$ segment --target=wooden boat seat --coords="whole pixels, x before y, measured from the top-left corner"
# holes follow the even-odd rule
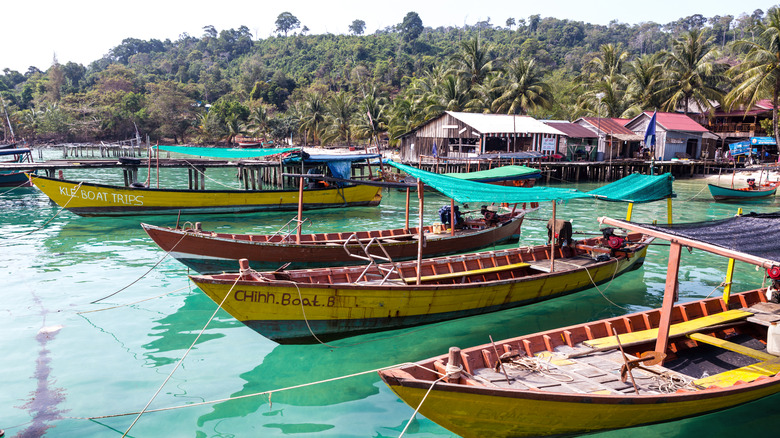
[[[780,372],[780,357],[775,357],[774,359],[765,361],[728,371],[717,374],[693,381],[695,385],[705,388],[712,386],[727,388],[740,381],[747,383],[752,382],[762,376],[770,377]]]
[[[531,266],[527,263],[515,263],[506,265],[480,269],[466,271],[447,273],[433,275],[423,276],[419,279],[421,283],[462,277],[466,276],[486,274],[489,273],[506,271]],[[406,278],[404,279],[407,284],[412,284],[416,283],[416,278]]]
[[[683,335],[687,333],[693,333],[712,326],[728,322],[736,321],[753,315],[753,313],[741,310],[735,309],[671,325],[669,335],[670,337]],[[624,346],[628,344],[634,344],[651,341],[658,338],[658,328],[620,334],[619,337],[620,341]],[[601,349],[606,348],[618,348],[618,344],[614,335],[586,341],[582,342],[588,346]]]
[[[725,349],[762,361],[769,361],[777,358],[778,357],[766,352],[757,350],[716,337],[700,333],[692,333],[686,336],[700,343],[704,343]]]

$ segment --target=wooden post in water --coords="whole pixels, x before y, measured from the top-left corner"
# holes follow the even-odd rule
[[[555,234],[556,228],[556,202],[554,199],[552,202],[552,236],[550,244],[550,274],[554,273],[554,256],[555,246],[556,232]]]
[[[423,230],[424,214],[424,186],[421,180],[418,177],[417,184],[419,204],[418,211],[419,215],[418,234],[418,247],[416,277],[416,284],[421,285],[421,274],[422,252],[424,244],[424,234]]]
[[[297,222],[296,239],[296,243],[300,245],[301,237],[302,219],[303,203],[303,199],[304,177],[301,175],[299,184],[298,203],[298,213]]]

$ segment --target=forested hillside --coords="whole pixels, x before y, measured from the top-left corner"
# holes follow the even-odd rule
[[[531,115],[538,118],[571,120],[584,115],[631,117],[644,110],[711,109],[713,101],[734,109],[763,98],[777,98],[780,81],[780,12],[775,6],[767,11],[757,10],[737,17],[692,15],[667,24],[647,23],[629,24],[614,22],[604,26],[547,17],[508,18],[504,23],[480,22],[473,26],[428,28],[415,12],[409,12],[401,23],[365,36],[365,23],[356,18],[344,35],[309,35],[305,25],[288,11],[277,18],[276,36],[255,40],[248,28],[218,30],[208,25],[201,36],[182,35],[175,41],[126,39],[103,58],[86,66],[70,62],[62,65],[55,60],[46,72],[31,68],[25,73],[4,69],[0,79],[4,141],[23,138],[29,142],[119,140],[146,133],[154,140],[182,143],[229,144],[239,135],[279,140],[292,138],[297,145],[365,143],[375,135],[393,142],[396,136],[447,110]]]

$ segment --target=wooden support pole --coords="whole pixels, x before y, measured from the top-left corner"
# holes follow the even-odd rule
[[[668,198],[667,199],[667,220],[670,225],[673,223],[672,208],[672,198],[670,197]]]
[[[670,249],[664,295],[659,324],[659,328],[655,351],[665,353],[668,347],[669,336],[673,306],[677,298],[678,278],[682,246],[676,242],[671,242]]]
[[[406,192],[406,200],[405,221],[405,231],[408,235],[409,230],[409,226],[410,206],[410,187],[407,187]]]
[[[728,304],[732,287],[733,277],[735,265],[735,258],[729,258],[725,280],[725,283],[723,295],[723,300],[725,304]],[[738,210],[738,215],[742,215],[742,210],[740,207]]]
[[[556,234],[555,236],[556,226],[555,227],[556,219],[556,202],[554,199],[552,202],[552,236],[550,244],[550,274],[554,273],[554,257]]]
[[[301,240],[302,217],[303,205],[303,195],[304,181],[304,177],[300,177],[298,199],[298,215],[297,219],[296,240],[296,244],[300,244]]]
[[[421,273],[422,255],[422,251],[424,244],[424,234],[423,230],[424,214],[424,185],[418,177],[417,185],[419,204],[418,211],[419,215],[418,236],[418,245],[416,277],[416,284],[421,285]]]
[[[633,202],[629,202],[631,203],[628,203],[627,213],[626,217],[626,221],[631,221],[633,209]]]
[[[455,211],[455,204],[454,199],[451,198],[450,220],[451,236],[454,236],[455,232],[455,216],[456,218]]]

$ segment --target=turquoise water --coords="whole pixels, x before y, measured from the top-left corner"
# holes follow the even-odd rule
[[[97,437],[122,436],[137,415],[95,419],[86,418],[139,412],[160,389],[149,410],[223,400],[211,403],[142,415],[129,432],[131,437],[398,437],[414,410],[400,401],[373,372],[332,382],[284,390],[291,387],[363,372],[445,353],[450,346],[466,347],[498,339],[660,306],[666,273],[667,250],[662,246],[651,246],[644,267],[618,278],[611,285],[519,309],[415,328],[348,338],[325,345],[282,346],[268,340],[219,311],[175,372],[170,375],[218,307],[189,283],[186,268],[160,251],[138,225],[142,221],[160,225],[174,225],[176,217],[84,218],[62,211],[33,187],[5,192],[0,196],[2,302],[0,323],[2,364],[0,382],[0,426],[8,436]],[[697,433],[728,437],[749,430],[754,437],[773,434],[779,397],[775,396],[724,412],[688,420],[597,435],[607,437],[690,436]],[[380,207],[325,210],[307,213],[310,231],[386,228],[403,226],[405,197],[398,191],[386,191]],[[689,301],[720,293],[727,260],[713,255],[684,251],[680,277],[680,300]],[[740,205],[713,203],[702,180],[682,180],[675,182],[674,220],[679,223],[733,215]],[[201,221],[204,228],[261,233],[273,232],[290,219],[290,214],[265,214],[183,217],[182,221]],[[578,200],[557,206],[558,217],[574,220],[574,231],[587,232],[597,230],[596,216],[625,217],[625,204]],[[547,204],[524,223],[522,244],[540,244],[546,240],[545,223],[552,209]],[[404,437],[448,437],[454,435],[418,414]],[[121,184],[120,170],[65,171],[67,178]],[[737,263],[735,290],[760,287],[763,276],[752,267]],[[634,206],[635,221],[666,220],[666,202]],[[436,220],[438,207],[450,204],[444,197],[426,193],[426,223]],[[186,185],[187,170],[164,170],[163,186]],[[748,211],[769,212],[778,210],[778,201],[774,199],[742,205]],[[208,170],[210,177],[238,188],[234,170]],[[596,184],[557,184],[589,191]],[[224,400],[270,390],[282,390],[273,394]],[[96,304],[89,303],[119,291],[115,295]],[[217,188],[210,180],[206,188]]]

